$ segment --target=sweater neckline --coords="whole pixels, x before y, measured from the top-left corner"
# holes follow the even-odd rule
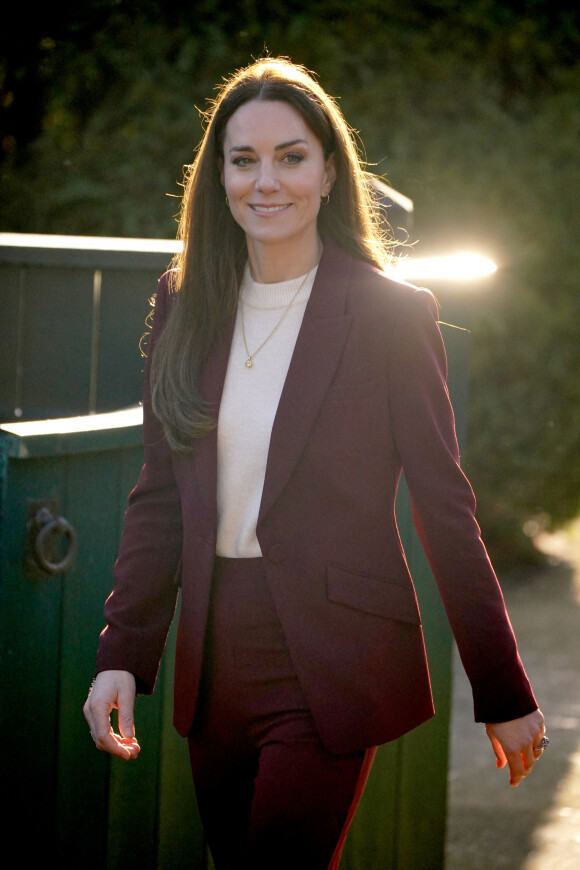
[[[292,305],[304,304],[308,301],[318,268],[318,264],[306,273],[295,278],[280,282],[270,283],[261,283],[254,280],[251,275],[249,264],[246,264],[240,288],[239,296],[245,306],[258,309],[276,309],[285,307],[289,304],[301,283],[305,282]]]

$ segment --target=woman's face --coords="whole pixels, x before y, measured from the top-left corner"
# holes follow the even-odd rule
[[[317,245],[317,218],[322,197],[330,192],[335,176],[333,157],[325,160],[322,145],[298,111],[285,102],[252,100],[244,104],[232,115],[225,128],[223,182],[232,215],[245,232],[250,254],[265,246],[281,246],[287,254],[292,248],[304,251],[304,245]]]

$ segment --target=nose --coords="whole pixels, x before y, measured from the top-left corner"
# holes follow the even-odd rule
[[[257,191],[264,193],[276,192],[280,188],[280,184],[277,178],[273,165],[269,162],[263,161],[260,165],[260,170],[256,179],[255,187]]]

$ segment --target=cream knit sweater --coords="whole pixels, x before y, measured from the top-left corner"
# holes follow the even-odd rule
[[[236,321],[218,420],[218,480],[217,493],[218,515],[217,556],[245,558],[260,556],[261,550],[256,535],[256,526],[262,493],[272,426],[307,302],[315,279],[317,266],[305,276],[275,284],[259,284],[252,279],[250,269],[246,267],[241,287]],[[304,284],[273,335],[257,353],[257,349],[275,327],[303,280]],[[256,354],[251,368],[244,366],[247,356],[242,331],[241,313],[242,305],[246,338],[250,354]]]

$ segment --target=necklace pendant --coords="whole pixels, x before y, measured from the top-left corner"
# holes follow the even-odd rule
[[[254,365],[253,364],[251,356],[249,356],[245,363],[245,367],[250,368]]]

